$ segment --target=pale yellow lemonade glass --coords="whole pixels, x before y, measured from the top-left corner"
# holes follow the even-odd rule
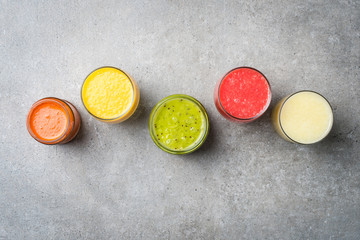
[[[328,101],[320,94],[312,91],[305,90],[293,94],[282,99],[275,107],[272,113],[272,120],[274,128],[281,137],[288,141],[303,144],[312,144],[320,141],[328,135],[333,125],[333,114],[332,109]]]

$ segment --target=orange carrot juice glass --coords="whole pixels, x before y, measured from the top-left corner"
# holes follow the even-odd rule
[[[72,140],[77,134],[79,130],[81,122],[79,114],[77,110],[70,102],[56,98],[50,97],[39,100],[34,103],[31,108],[27,116],[27,129],[31,136],[36,140],[41,143],[49,145],[66,143]]]

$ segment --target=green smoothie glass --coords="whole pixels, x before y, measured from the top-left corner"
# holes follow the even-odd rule
[[[175,94],[162,99],[152,110],[149,121],[149,128],[150,134],[155,144],[164,151],[173,154],[187,154],[196,150],[205,142],[209,129],[209,122],[207,112],[200,102],[194,98],[183,94]]]

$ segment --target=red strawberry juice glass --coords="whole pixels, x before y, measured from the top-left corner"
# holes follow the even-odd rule
[[[217,82],[214,93],[214,98],[215,106],[222,116],[231,121],[240,122],[244,123],[253,121],[260,117],[269,107],[271,100],[271,90],[269,82],[265,76],[259,71],[250,67],[238,67],[226,73],[224,77]]]

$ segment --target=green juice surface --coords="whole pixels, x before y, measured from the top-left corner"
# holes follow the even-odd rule
[[[153,126],[155,131],[156,137],[161,144],[165,147],[176,151],[189,149],[200,142],[204,134],[206,122],[205,117],[199,106],[193,102],[184,98],[176,98],[167,101],[160,106],[157,111],[153,122]]]

